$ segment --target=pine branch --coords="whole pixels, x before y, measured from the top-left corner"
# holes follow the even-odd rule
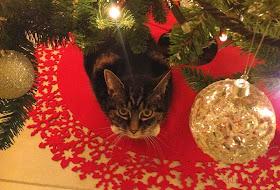
[[[37,74],[35,79],[34,84],[30,90],[23,96],[16,99],[0,99],[0,151],[8,148],[12,145],[14,141],[14,137],[19,135],[19,134],[23,129],[26,119],[28,119],[28,112],[30,112],[33,106],[36,102],[34,95],[37,89],[35,85],[37,82]],[[17,46],[13,49],[26,55],[29,59],[33,65],[36,74],[37,72],[37,62],[35,56],[33,55],[34,49],[33,43],[29,42],[25,47],[25,48]]]
[[[160,24],[164,24],[166,21],[166,15],[168,11],[168,9],[164,7],[163,8],[163,4],[162,0],[152,0],[154,1],[150,1],[152,10],[152,14],[154,21],[160,23]]]
[[[9,148],[14,142],[14,137],[19,135],[19,134],[23,129],[25,122],[28,117],[28,112],[30,112],[32,108],[32,106],[37,102],[34,98],[34,93],[37,87],[33,86],[31,90],[28,93],[23,96],[19,98],[10,100],[6,99],[0,99],[0,150],[3,150]]]
[[[265,86],[268,91],[270,92],[274,92],[279,93],[280,91],[280,64],[275,64],[275,61],[274,64],[258,64],[253,68],[251,70],[248,81],[252,84],[256,84],[258,86]],[[221,77],[217,78],[213,78],[210,73],[206,74],[202,73],[201,69],[197,70],[196,68],[187,67],[183,67],[181,71],[185,79],[185,80],[196,93],[198,93],[209,85],[217,81],[226,79],[227,78],[238,79],[244,74],[240,72],[232,74],[232,76]]]
[[[132,51],[136,54],[144,52],[147,50],[147,41],[149,40],[150,32],[148,27],[144,23],[148,22],[147,14],[152,11],[156,21],[163,22],[166,20],[166,11],[163,7],[163,4],[158,0],[143,0],[127,1],[121,12],[121,16],[119,19],[115,20],[109,17],[108,13],[110,6],[106,0],[101,0],[95,3],[87,0],[79,0],[75,8],[75,33],[74,33],[76,42],[86,54],[96,51],[102,43],[111,38],[115,38],[117,43],[128,43]]]
[[[191,63],[198,59],[198,58],[203,52],[203,48],[208,46],[215,38],[218,34],[218,30],[216,26],[219,25],[213,18],[203,14],[200,7],[196,6],[192,6],[191,8],[181,8],[182,13],[189,21],[189,25],[191,29],[190,33],[184,33],[180,27],[174,27],[171,33],[170,40],[171,41],[170,52],[172,56],[170,58],[170,62],[175,65],[191,65]]]
[[[203,8],[206,11],[218,20],[222,22],[223,24],[223,26],[225,26],[229,28],[234,32],[236,32],[243,36],[248,40],[251,41],[253,37],[254,33],[254,32],[246,28],[244,24],[240,21],[234,18],[230,17],[229,17],[218,9],[205,0],[196,0]],[[280,39],[278,38],[273,38],[269,36],[266,36],[264,39],[263,43],[267,45],[273,46],[280,47]],[[257,33],[255,36],[255,40],[258,44],[261,41],[262,35],[263,34]]]
[[[203,73],[201,69],[197,70],[197,68],[185,67],[181,69],[181,71],[185,79],[185,80],[196,93],[198,93],[206,87],[214,82],[221,80],[225,79],[222,77],[216,79],[211,76],[210,73],[204,74]]]
[[[135,25],[135,29],[133,33],[133,34],[128,37],[128,42],[131,49],[135,54],[139,54],[144,52],[146,51],[148,46],[147,42],[150,38],[149,32],[150,32],[148,27],[145,25],[141,25],[143,24],[136,26]]]
[[[176,65],[181,64],[188,65],[193,61],[199,58],[199,57],[202,52],[202,48],[210,40],[204,37],[213,36],[213,38],[217,38],[217,33],[220,27],[227,26],[223,23],[232,22],[241,27],[249,28],[248,30],[253,31],[255,27],[255,22],[259,22],[256,32],[262,36],[265,31],[267,20],[275,18],[276,9],[272,11],[272,15],[266,15],[265,19],[263,20],[253,14],[267,14],[268,7],[272,6],[268,3],[259,4],[257,9],[250,8],[250,13],[247,7],[252,6],[249,0],[241,3],[234,1],[223,1],[215,0],[210,3],[212,3],[219,8],[218,9],[210,5],[211,9],[222,15],[225,20],[221,20],[222,17],[217,17],[214,15],[215,18],[221,18],[217,20],[208,15],[204,15],[198,8],[196,4],[193,4],[189,9],[181,8],[182,11],[187,20],[190,20],[191,31],[189,34],[185,34],[178,28],[173,29],[171,36],[171,53],[173,54],[170,59],[172,64]],[[251,70],[249,77],[249,82],[259,84],[266,85],[267,89],[278,88],[279,75],[274,74],[279,70],[280,61],[280,53],[279,48],[268,45],[262,45],[257,57],[258,60],[264,60],[264,64],[260,65],[256,65],[256,67]],[[248,54],[251,45],[251,41],[247,39],[246,35],[240,34],[233,30],[227,30],[229,38],[230,38],[226,44],[241,47],[244,55]],[[200,91],[202,87],[206,87],[205,81],[208,76],[197,75],[190,72],[185,73],[185,77],[188,77],[187,81],[191,82],[194,89],[197,88],[197,91]],[[272,23],[267,34],[274,39],[279,39],[280,33],[280,27],[279,22],[276,18]],[[258,44],[258,40],[255,40],[252,53],[256,52]],[[231,76],[231,78],[239,78],[243,73],[236,73]],[[243,22],[238,20],[239,15],[245,13]],[[280,8],[280,3],[273,2],[274,6],[279,8]],[[192,18],[200,19],[195,21]],[[224,11],[226,14],[222,13],[220,10]],[[201,77],[205,79],[201,81]],[[197,25],[193,25],[194,22]],[[189,80],[190,77],[193,80]],[[212,33],[208,31],[213,31]]]
[[[2,26],[1,35],[2,42],[5,41],[6,43],[0,43],[4,45],[11,43],[16,43],[13,41],[18,41],[18,46],[25,46],[24,39],[26,38],[26,34],[32,37],[36,37],[34,39],[36,43],[46,43],[55,41],[56,45],[59,43],[62,43],[64,39],[68,39],[69,32],[73,31],[73,18],[72,20],[73,7],[72,2],[67,0],[54,0],[50,1],[40,0],[24,0],[20,1],[14,0],[7,0],[1,2],[2,7],[2,11],[0,11],[7,20]],[[10,47],[4,47],[4,49],[8,49]]]
[[[280,90],[280,82],[279,84],[280,78],[280,64],[277,62],[272,62],[274,63],[269,62],[266,64],[258,64],[251,70],[250,75],[251,83],[255,83],[258,85],[260,85],[265,86],[268,91],[273,92],[279,92]]]

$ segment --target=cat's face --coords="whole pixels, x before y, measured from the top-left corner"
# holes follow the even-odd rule
[[[108,92],[110,98],[110,102],[108,103],[109,111],[107,114],[111,122],[111,128],[112,132],[119,135],[123,135],[132,138],[143,138],[151,136],[157,136],[160,131],[160,123],[164,118],[168,109],[169,103],[166,101],[165,96],[166,91],[171,75],[170,71],[163,77],[157,85],[149,90],[146,89],[142,86],[125,86],[119,78],[115,74],[108,70],[104,70],[104,75],[107,86]]]

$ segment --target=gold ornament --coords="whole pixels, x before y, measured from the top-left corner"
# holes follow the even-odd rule
[[[0,57],[0,98],[8,99],[12,99],[21,97],[22,96],[30,90],[35,79],[35,73],[32,64],[28,58],[22,54],[13,50],[8,50],[1,56]]]
[[[203,151],[205,153],[209,155],[215,160],[230,164],[235,163],[242,163],[247,162],[265,154],[271,141],[274,137],[276,128],[276,122],[274,110],[271,103],[265,94],[253,85],[243,79],[234,80],[230,79],[220,81],[216,82],[203,89],[197,96],[192,107],[190,117],[190,126],[192,134],[197,144]]]

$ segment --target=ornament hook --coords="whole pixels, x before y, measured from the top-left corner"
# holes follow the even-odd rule
[[[253,60],[252,60],[250,65],[248,68],[249,57],[250,59],[250,54],[252,50],[253,45],[256,33],[256,28],[257,30],[258,21],[256,24],[254,31],[254,33],[250,48],[247,60],[246,67],[244,73],[244,74],[240,77],[244,79],[247,78],[246,80],[248,80],[249,77],[248,76],[251,69],[253,65],[253,61],[254,62],[257,55],[260,49],[264,39],[268,30],[272,20],[270,20],[263,35],[262,34],[262,38],[257,48],[255,55],[253,56]]]

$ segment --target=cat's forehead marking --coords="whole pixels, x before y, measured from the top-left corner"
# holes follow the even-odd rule
[[[142,103],[143,103],[142,99],[143,101],[143,96],[141,94],[138,98],[137,103],[136,101],[136,106],[138,106],[139,108],[141,102]]]
[[[134,97],[133,98],[134,94],[132,91],[132,87],[130,87],[129,90],[129,104],[130,102],[133,106],[135,104]]]
[[[144,90],[143,87],[141,87],[139,97],[138,95],[138,100],[136,102],[136,106],[140,106],[139,105],[143,98],[143,94]]]
[[[136,107],[140,107],[140,104],[143,103],[143,94],[144,90],[141,86],[140,90],[141,91],[137,93],[133,92],[132,87],[130,87],[129,92],[129,97],[128,106],[129,108]]]

